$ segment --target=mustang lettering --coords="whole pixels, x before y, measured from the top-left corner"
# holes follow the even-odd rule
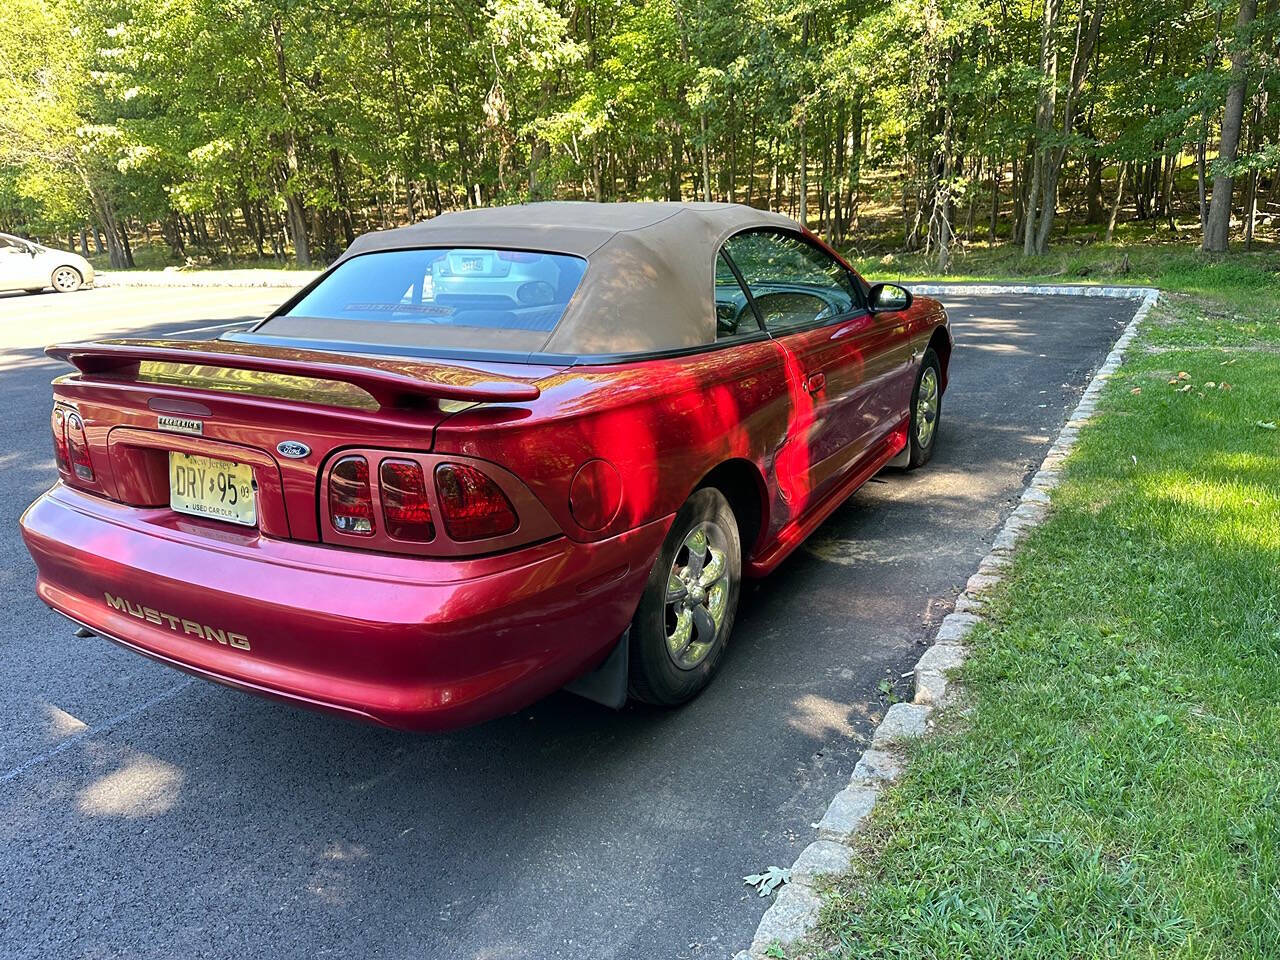
[[[194,621],[177,617],[148,606],[135,604],[121,597],[105,593],[106,604],[112,609],[126,613],[140,620],[144,620],[155,625],[167,625],[171,630],[205,639],[247,651],[251,649],[248,638],[242,634],[201,624]]]

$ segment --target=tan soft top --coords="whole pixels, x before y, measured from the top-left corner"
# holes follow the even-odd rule
[[[396,345],[575,355],[592,355],[663,351],[715,342],[714,258],[722,242],[734,233],[754,227],[772,227],[799,233],[799,225],[788,217],[733,203],[624,203],[547,202],[453,212],[407,227],[367,234],[358,238],[336,263],[372,251],[432,247],[490,247],[576,255],[589,262],[583,280],[559,323],[551,332],[457,328],[441,343],[442,326],[398,324]],[[378,337],[367,322],[280,316],[267,322],[260,332],[276,336],[367,342]]]

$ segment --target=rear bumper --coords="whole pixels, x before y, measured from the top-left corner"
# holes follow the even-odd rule
[[[37,593],[50,607],[110,639],[175,667],[243,689],[404,729],[438,730],[470,725],[523,708],[598,665],[630,620],[671,518],[664,518],[605,541],[584,545],[563,538],[493,557],[449,561],[375,554],[324,545],[273,540],[201,523],[178,522],[168,510],[127,507],[58,485],[33,503],[21,520],[23,537],[37,565]]]

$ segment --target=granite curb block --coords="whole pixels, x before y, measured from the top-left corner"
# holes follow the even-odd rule
[[[916,294],[931,296],[951,295],[958,296],[978,296],[1010,294],[1077,296],[1132,299],[1147,299],[1155,292],[1154,288],[1116,285],[1058,284],[1011,284],[965,283],[949,284],[904,282],[903,285]],[[1125,346],[1133,339],[1131,335]]]
[[[1097,402],[1108,378],[1119,369],[1124,354],[1159,295],[1153,288],[1058,285],[907,285],[919,294],[987,295],[1014,294],[1093,296],[1143,300],[1081,397],[1029,484],[956,601],[955,611],[942,619],[933,640],[913,668],[914,701],[892,703],[874,732],[871,744],[855,766],[849,785],[837,794],[816,827],[820,838],[805,847],[791,868],[791,882],[781,888],[756,929],[750,948],[734,955],[733,960],[760,960],[775,943],[786,949],[805,938],[816,925],[823,898],[816,887],[827,877],[845,872],[854,860],[850,839],[863,828],[883,789],[902,775],[906,761],[901,746],[929,733],[932,710],[947,702],[951,674],[966,662],[968,634],[981,622],[982,594],[1001,582],[1018,542],[1047,517],[1051,503],[1050,492],[1059,482],[1061,465],[1074,447],[1081,427],[1095,415]]]
[[[95,287],[198,288],[208,287],[231,288],[276,288],[299,289],[320,275],[320,271],[284,270],[206,270],[196,271],[162,270],[158,271],[115,271],[99,272],[95,279]]]

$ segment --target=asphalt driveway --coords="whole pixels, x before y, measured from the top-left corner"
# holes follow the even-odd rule
[[[947,299],[958,338],[936,458],[923,472],[884,474],[853,496],[777,574],[745,590],[731,649],[713,688],[680,712],[608,711],[562,693],[512,717],[454,735],[421,737],[362,727],[193,680],[95,638],[81,639],[33,596],[33,569],[18,536],[16,518],[55,477],[48,426],[48,380],[60,370],[38,351],[44,343],[128,331],[151,335],[260,315],[288,291],[103,289],[62,296],[0,296],[0,599],[0,929],[0,957],[168,957],[611,958],[726,957],[747,943],[766,904],[741,884],[742,875],[791,860],[815,835],[813,824],[848,778],[871,726],[885,708],[880,681],[898,682],[978,562],[1094,370],[1135,309],[1135,301],[1019,296]]]

